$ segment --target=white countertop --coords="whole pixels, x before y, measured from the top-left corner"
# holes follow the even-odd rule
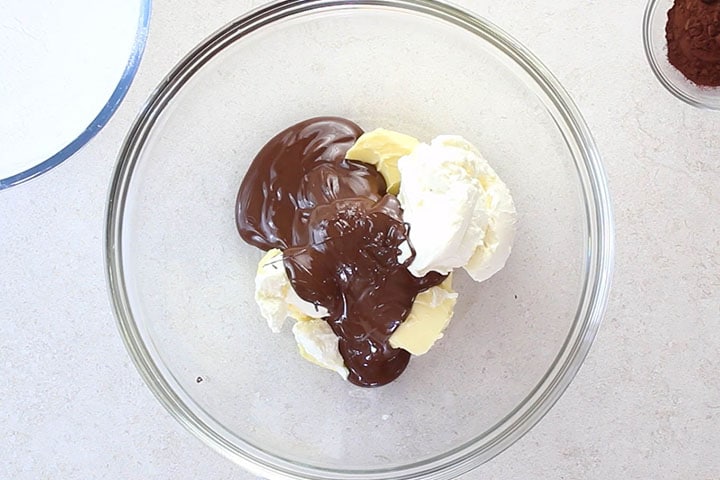
[[[576,101],[597,140],[609,176],[616,214],[617,242],[616,273],[608,313],[586,363],[562,399],[530,433],[494,460],[461,478],[468,479],[720,479],[720,247],[720,112],[701,112],[671,97],[654,78],[643,55],[641,33],[643,2],[558,0],[550,2],[465,1],[459,3],[494,21],[530,48],[556,75]],[[124,102],[110,122],[86,147],[55,169],[27,183],[0,192],[0,479],[62,478],[70,480],[94,478],[243,479],[254,478],[195,439],[168,415],[139,377],[119,337],[106,290],[103,260],[103,235],[106,194],[115,159],[126,131],[152,89],[185,52],[221,25],[262,2],[245,0],[154,0],[148,45],[136,79]]]

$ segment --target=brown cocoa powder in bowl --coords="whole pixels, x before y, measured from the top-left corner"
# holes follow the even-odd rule
[[[668,47],[668,61],[691,81],[700,86],[716,87],[720,85],[720,0],[676,0],[673,6],[668,12],[668,21],[666,25],[666,36]]]

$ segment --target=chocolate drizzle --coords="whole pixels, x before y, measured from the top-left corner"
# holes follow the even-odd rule
[[[390,347],[388,339],[409,313],[416,294],[442,282],[446,276],[434,273],[416,279],[405,267],[413,257],[399,263],[400,245],[408,240],[408,227],[402,220],[401,208],[395,196],[385,193],[385,181],[373,166],[346,160],[344,155],[363,131],[349,120],[332,117],[319,117],[296,124],[277,135],[259,152],[242,182],[237,201],[237,225],[242,238],[249,243],[263,249],[280,248],[284,250],[284,264],[293,288],[302,299],[326,307],[330,315],[325,319],[339,338],[339,350],[350,372],[349,381],[364,387],[384,385],[398,377],[407,365],[410,353]]]

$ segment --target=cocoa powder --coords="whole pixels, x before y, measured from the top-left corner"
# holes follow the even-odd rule
[[[668,47],[668,61],[691,81],[698,85],[703,86],[715,87],[720,86],[720,0],[676,0],[673,6],[668,12],[668,21],[666,25],[666,36]]]

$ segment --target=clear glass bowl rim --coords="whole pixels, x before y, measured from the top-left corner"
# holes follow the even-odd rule
[[[680,100],[694,107],[712,110],[720,110],[720,101],[716,104],[708,104],[681,89],[677,84],[664,73],[657,60],[654,49],[654,43],[652,40],[652,21],[654,16],[658,14],[658,9],[660,0],[649,0],[646,6],[643,19],[643,44],[646,57],[653,73],[664,88],[674,96]]]
[[[591,134],[580,113],[567,93],[546,67],[522,45],[490,22],[456,7],[430,0],[280,0],[260,7],[231,22],[206,39],[177,64],[151,95],[129,131],[119,155],[109,191],[106,219],[105,242],[106,273],[113,307],[120,332],[129,353],[145,382],[165,408],[187,429],[217,451],[255,474],[275,479],[312,480],[450,479],[465,473],[498,455],[529,431],[552,407],[572,381],[589,351],[605,312],[611,282],[614,254],[614,229],[611,202],[601,158]],[[130,307],[123,272],[122,239],[124,209],[131,177],[144,145],[159,115],[189,78],[217,53],[249,33],[277,21],[317,10],[364,7],[402,10],[423,14],[451,23],[476,35],[508,55],[530,75],[550,99],[562,118],[562,127],[568,147],[573,151],[584,197],[587,226],[583,289],[576,316],[563,346],[545,375],[523,401],[492,428],[469,442],[432,458],[394,468],[367,470],[334,470],[296,463],[273,455],[248,443],[237,447],[200,419],[173,389],[156,364],[145,345]]]

